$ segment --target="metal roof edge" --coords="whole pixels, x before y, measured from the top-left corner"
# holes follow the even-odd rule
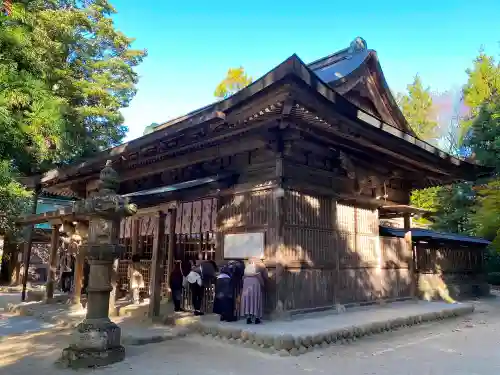
[[[480,237],[468,236],[459,234],[447,233],[442,233],[426,229],[416,228],[411,228],[412,238],[428,238],[436,240],[447,241],[463,242],[470,243],[476,243],[486,245],[488,245],[492,242]],[[397,228],[393,228],[385,226],[380,225],[379,227],[381,231],[385,231],[393,236],[403,238],[405,233],[405,229]]]

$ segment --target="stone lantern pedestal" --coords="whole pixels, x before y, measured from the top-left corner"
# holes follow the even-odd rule
[[[92,197],[76,203],[74,209],[76,214],[89,216],[89,226],[87,254],[90,266],[87,308],[86,318],[77,327],[72,336],[70,346],[63,350],[61,361],[64,365],[73,368],[84,368],[107,365],[121,361],[125,358],[125,349],[121,344],[121,329],[109,319],[109,307],[110,293],[113,289],[111,283],[114,260],[119,257],[123,249],[118,243],[119,235],[119,226],[121,218],[132,215],[136,212],[136,206],[128,204],[126,199],[116,194],[118,183],[117,175],[108,162],[100,176],[101,184],[99,192]]]

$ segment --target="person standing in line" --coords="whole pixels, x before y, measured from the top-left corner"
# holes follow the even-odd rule
[[[267,271],[260,260],[256,259],[250,259],[245,266],[243,281],[243,285],[241,297],[240,313],[246,320],[247,324],[260,324],[263,313],[263,291],[267,277]]]
[[[191,292],[192,302],[193,307],[195,316],[205,315],[201,310],[204,292],[202,277],[202,268],[200,254],[196,263],[192,261],[192,268],[186,278]]]
[[[182,294],[184,283],[184,278],[185,280],[184,273],[182,267],[182,262],[179,260],[174,261],[174,265],[173,269],[169,278],[169,285],[171,292],[172,298],[174,305],[174,311],[178,312],[182,311],[181,304],[182,298]]]
[[[215,262],[208,260],[203,260],[203,256],[200,252],[198,255],[198,260],[186,278],[192,294],[192,302],[195,316],[205,315],[201,310],[205,289],[208,288],[215,278],[217,269]]]
[[[84,259],[83,274],[83,279],[82,294],[87,294],[88,285],[89,281],[90,269],[90,264],[88,259],[86,258]]]
[[[61,290],[65,293],[67,293],[71,291],[71,275],[72,271],[71,266],[71,254],[67,251],[62,255],[61,260],[61,269],[60,267],[61,275],[60,279],[61,283]]]
[[[242,262],[231,260],[225,265],[221,267],[220,272],[217,278],[215,286],[215,294],[213,310],[214,313],[220,315],[220,320],[229,322],[237,320],[237,313],[235,316],[235,305],[237,294],[237,288],[242,285],[240,284],[243,273],[244,265]]]
[[[140,262],[140,258],[139,254],[133,254],[131,261],[128,268],[128,276],[130,288],[132,296],[133,303],[136,304],[140,303],[140,289],[144,288],[145,284],[144,282],[144,278],[141,272],[143,268]]]

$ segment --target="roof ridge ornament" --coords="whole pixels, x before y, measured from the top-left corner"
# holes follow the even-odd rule
[[[358,36],[351,42],[348,51],[351,54],[367,51],[367,43],[363,38]]]

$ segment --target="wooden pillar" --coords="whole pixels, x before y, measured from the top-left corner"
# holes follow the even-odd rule
[[[330,199],[331,205],[332,219],[333,227],[335,231],[336,239],[336,245],[334,249],[331,249],[334,251],[335,265],[335,270],[333,292],[334,294],[333,299],[335,307],[339,310],[341,301],[339,297],[340,293],[341,278],[340,261],[340,257],[341,241],[339,241],[339,227],[337,211],[337,198],[331,197]]]
[[[275,151],[276,153],[275,168],[276,186],[273,199],[275,204],[274,227],[276,235],[275,242],[273,247],[275,264],[275,285],[269,285],[270,292],[273,293],[275,300],[272,307],[274,317],[279,317],[283,312],[286,292],[283,288],[282,280],[284,276],[285,269],[281,259],[281,255],[285,244],[284,233],[285,208],[284,173],[284,144],[281,132],[281,125],[276,137]]]
[[[49,259],[49,271],[47,277],[46,288],[45,293],[46,293],[45,297],[46,301],[50,301],[54,295],[54,289],[55,277],[57,266],[57,258],[59,246],[59,225],[52,225],[51,239]]]
[[[416,290],[417,276],[415,273],[415,256],[412,238],[411,227],[411,218],[410,213],[405,213],[403,217],[404,219],[404,229],[405,233],[404,237],[405,241],[408,251],[411,255],[411,258],[409,263],[410,285],[410,297],[416,297]]]
[[[75,240],[79,240],[75,255],[75,266],[73,284],[73,289],[71,299],[71,303],[77,305],[81,305],[81,293],[83,285],[84,267],[85,254],[87,246],[88,232],[87,225],[81,222],[77,222],[75,228]]]
[[[109,304],[108,308],[108,312],[110,316],[116,316],[118,312],[116,307],[117,293],[117,281],[118,275],[119,259],[117,258],[116,257],[113,261],[111,268],[111,277],[110,284],[112,289],[110,292]]]
[[[174,265],[175,252],[176,240],[176,234],[175,230],[176,222],[177,209],[172,207],[169,211],[169,221],[170,219],[169,228],[169,239],[167,253],[167,274],[170,278],[170,274],[173,269]]]
[[[23,250],[21,249],[21,245],[15,245],[16,249],[12,251],[13,260],[12,258],[13,272],[12,277],[14,285],[20,285],[22,282],[20,274],[20,270],[22,262],[23,256]]]
[[[162,244],[165,242],[165,215],[161,210],[154,218],[156,231],[155,232],[153,243],[153,249],[151,262],[150,281],[150,289],[151,291],[149,307],[149,317],[153,318],[160,316],[161,287],[164,271],[164,267],[166,252],[163,248]]]
[[[83,285],[83,281],[84,255],[84,250],[81,246],[76,253],[75,266],[73,285],[73,291],[71,301],[73,304],[78,305],[81,303],[81,292]]]
[[[26,298],[26,291],[31,252],[33,237],[34,225],[28,225],[26,235],[24,246],[23,263],[24,266],[23,283],[21,298],[24,302]],[[31,214],[36,214],[39,195],[41,190],[41,186],[37,186],[34,192],[33,197]]]
[[[140,224],[140,217],[134,217],[133,219],[132,217],[131,230],[131,253],[132,255],[137,254],[139,250],[138,245],[139,238]]]

